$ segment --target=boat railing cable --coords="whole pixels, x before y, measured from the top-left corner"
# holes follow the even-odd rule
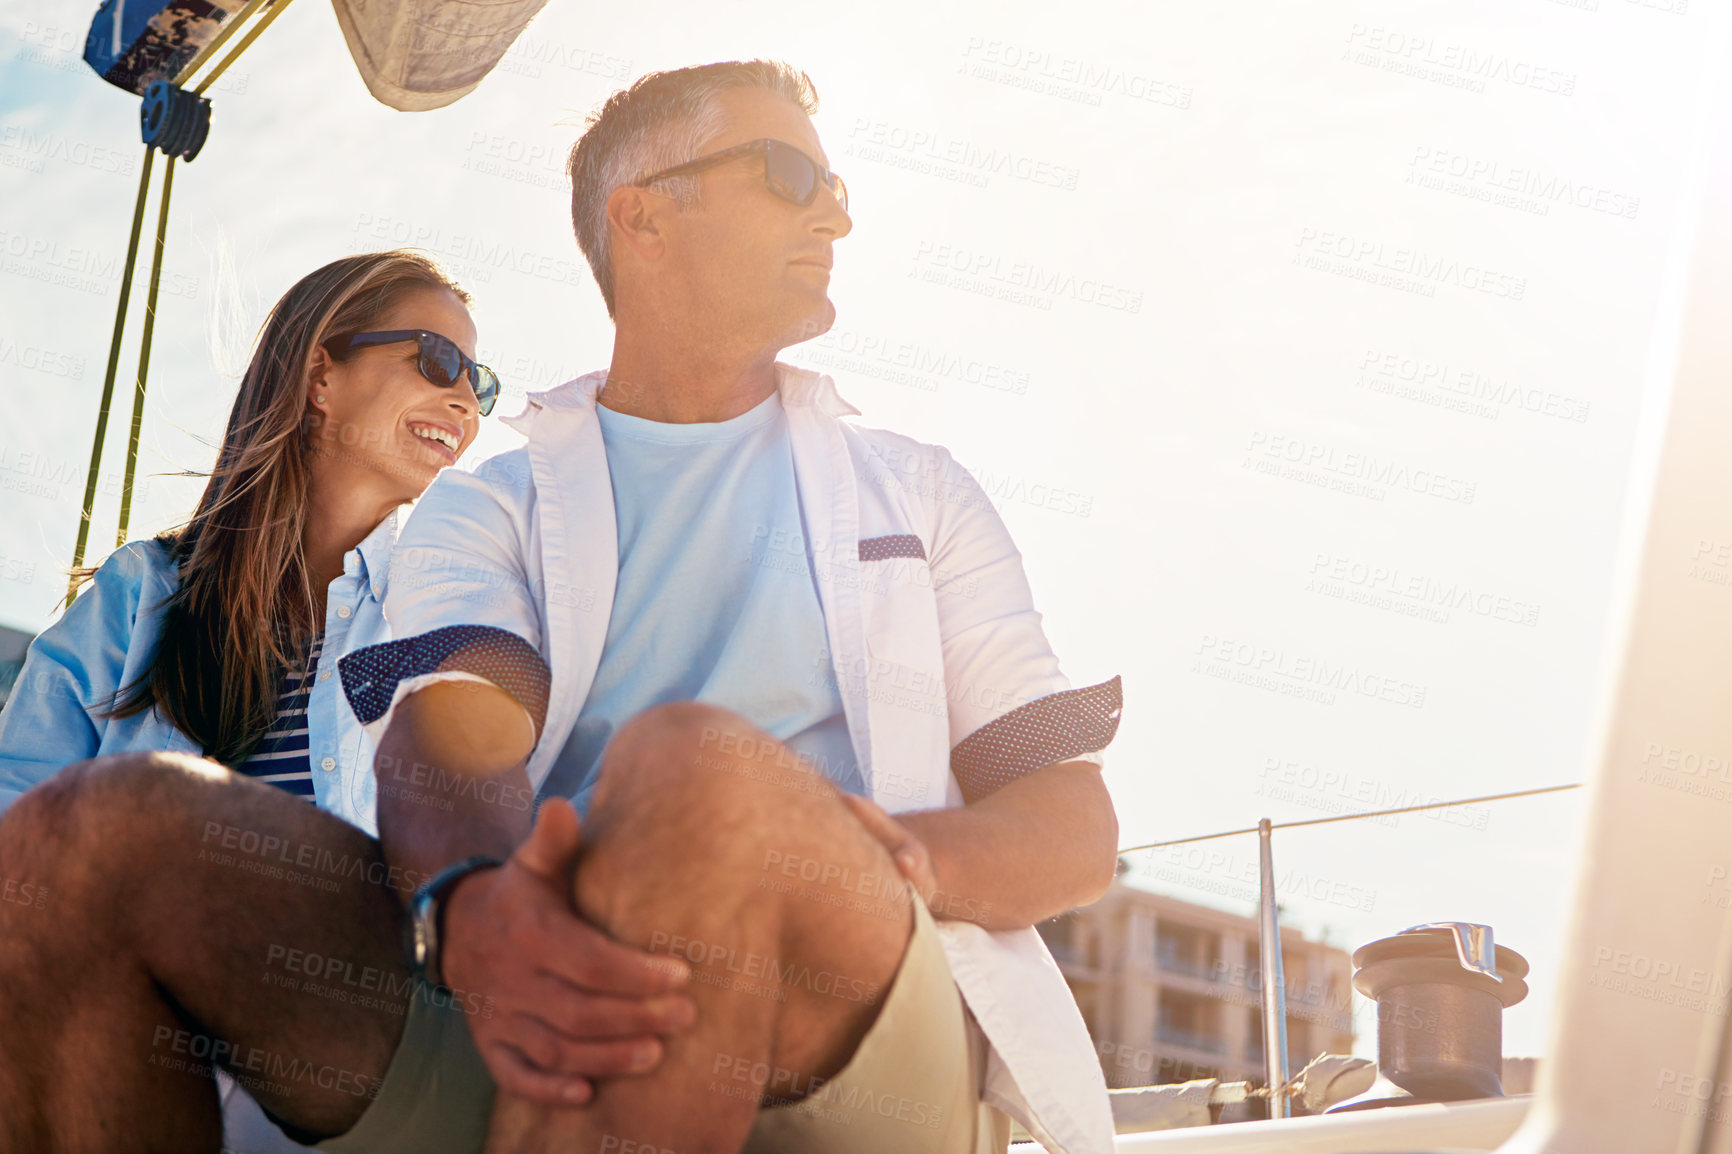
[[[1320,818],[1271,823],[1271,829],[1293,828],[1407,813],[1538,795],[1580,788],[1583,783],[1569,783],[1545,787],[1379,810],[1350,813]],[[1259,833],[1260,825],[1142,844],[1122,848],[1118,851],[1120,855],[1146,850],[1235,836]]]

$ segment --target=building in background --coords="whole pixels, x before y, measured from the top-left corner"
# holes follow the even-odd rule
[[[1178,1082],[1199,1078],[1264,1082],[1258,926],[1255,919],[1130,887],[1120,878],[1100,901],[1037,927],[1066,977],[1096,1045],[1110,1088]],[[1289,1068],[1294,1074],[1319,1053],[1352,1054],[1353,1041],[1351,963],[1348,951],[1307,939],[1294,928],[1282,932]]]

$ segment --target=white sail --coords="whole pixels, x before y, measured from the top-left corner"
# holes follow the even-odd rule
[[[544,6],[547,0],[409,0],[397,4],[376,0],[333,0],[333,5],[351,55],[370,93],[381,102],[401,111],[422,111],[447,106],[472,91],[500,60],[523,29]]]

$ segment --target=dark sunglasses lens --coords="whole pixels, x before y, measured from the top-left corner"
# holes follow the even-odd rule
[[[480,415],[485,416],[491,412],[500,391],[498,378],[491,369],[468,360],[458,347],[446,338],[433,334],[427,334],[421,338],[422,352],[420,362],[422,374],[431,382],[442,387],[454,387],[468,369],[473,369],[471,382],[478,404]]]
[[[425,334],[420,339],[421,352],[419,366],[422,373],[431,383],[445,388],[455,384],[462,371],[462,355],[459,349],[447,339],[433,334]]]
[[[495,406],[500,390],[500,383],[494,371],[478,364],[474,366],[475,386],[480,416],[488,416]]]
[[[766,151],[766,176],[771,189],[783,198],[800,205],[809,205],[815,197],[817,188],[817,172],[813,162],[798,150],[771,144]]]

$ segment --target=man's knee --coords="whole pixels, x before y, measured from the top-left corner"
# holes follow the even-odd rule
[[[729,801],[744,801],[751,791],[745,787],[763,776],[757,769],[769,770],[792,761],[782,744],[737,713],[700,702],[680,702],[657,706],[639,713],[621,727],[604,756],[596,802],[631,800],[635,806],[651,798],[679,798],[682,804],[712,803],[734,809]]]
[[[646,762],[658,767],[669,765],[688,767],[702,754],[719,752],[724,744],[731,750],[744,738],[761,733],[749,721],[732,711],[702,702],[687,701],[662,704],[642,711],[623,724],[608,750],[609,758],[640,763]]]
[[[588,820],[591,884],[639,884],[656,889],[661,882],[642,877],[639,858],[646,856],[666,865],[675,861],[703,863],[708,890],[732,880],[754,888],[766,856],[793,852],[827,829],[827,817],[846,818],[833,787],[794,760],[784,745],[736,713],[710,705],[688,702],[658,706],[640,713],[620,729],[609,748]],[[579,894],[586,889],[580,868]]]

